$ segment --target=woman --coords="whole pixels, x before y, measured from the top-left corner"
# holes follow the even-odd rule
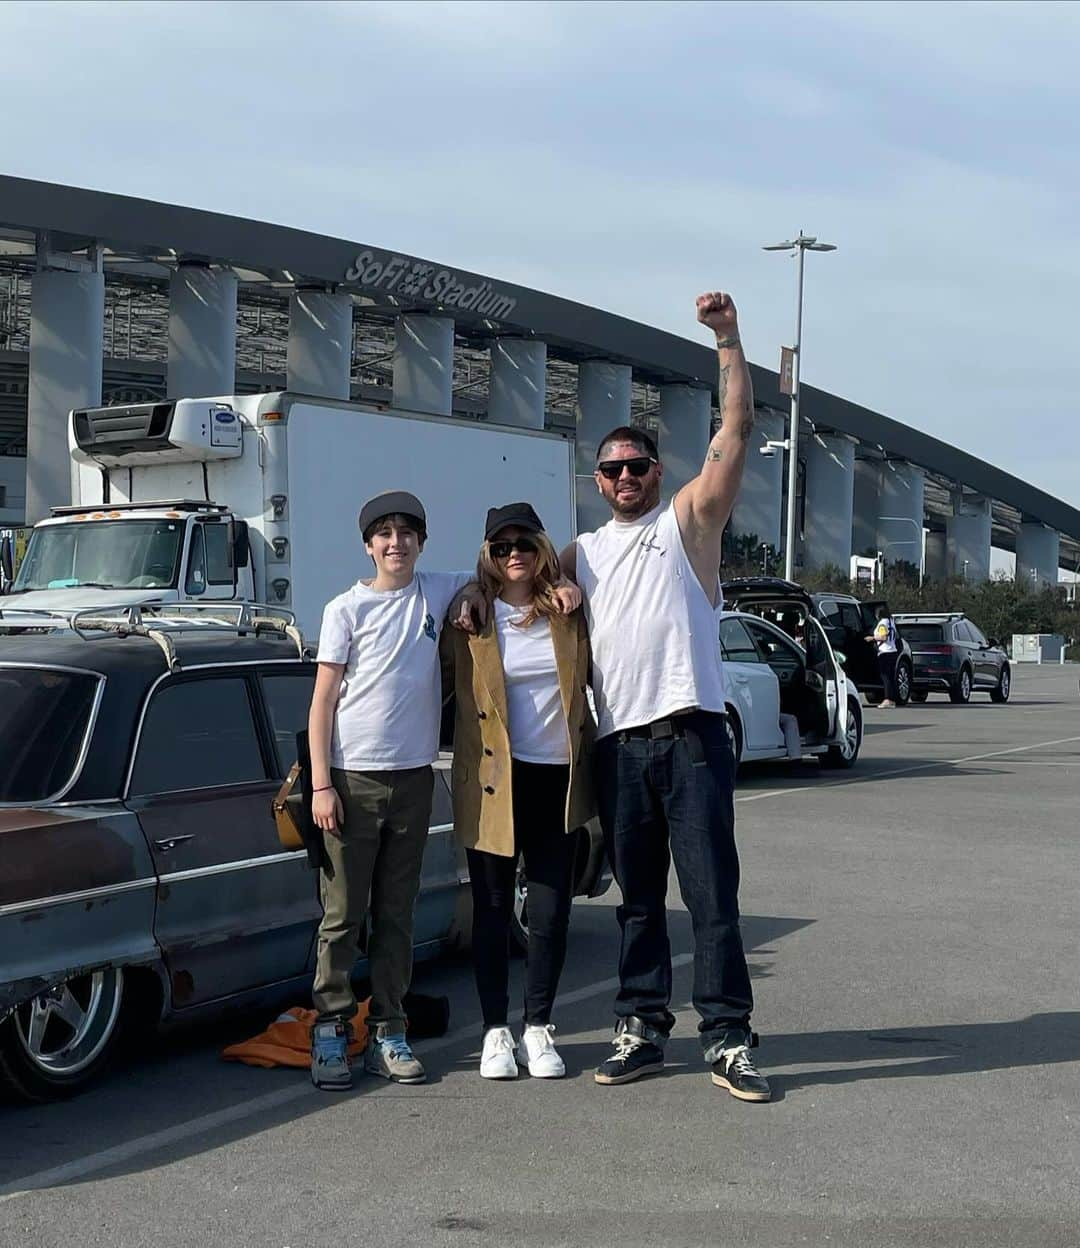
[[[888,606],[883,604],[877,609],[876,616],[877,622],[873,634],[864,640],[876,643],[878,665],[882,680],[884,697],[879,705],[884,708],[895,708],[897,704],[895,698],[896,683],[895,676],[898,657],[898,634]]]
[[[477,635],[447,629],[443,639],[444,658],[453,663],[456,704],[453,793],[455,827],[467,853],[474,907],[473,940],[476,979],[483,1012],[484,1038],[480,1072],[484,1078],[511,1079],[521,1064],[535,1077],[559,1078],[566,1068],[554,1045],[551,1012],[564,959],[571,901],[575,839],[571,834],[593,815],[586,752],[594,727],[586,699],[589,658],[582,612],[560,615],[553,591],[560,578],[558,555],[531,505],[515,503],[489,511],[476,575],[489,605],[487,622]],[[528,884],[529,941],[525,977],[524,1031],[517,1052],[508,1023],[509,950],[516,868],[522,855]]]

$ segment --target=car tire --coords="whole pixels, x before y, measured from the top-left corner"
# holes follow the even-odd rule
[[[851,769],[857,760],[861,747],[863,736],[862,712],[857,698],[849,696],[847,705],[848,709],[848,719],[846,728],[844,745],[834,745],[829,747],[825,754],[821,756],[821,766],[832,769]]]
[[[1002,668],[999,677],[998,683],[990,692],[991,702],[1002,704],[1008,702],[1011,691],[1011,672],[1009,667],[1006,663]]]
[[[737,712],[729,704],[725,717],[725,729],[732,752],[734,763],[735,774],[737,775],[740,768],[743,748],[743,732]]]
[[[898,706],[906,706],[911,699],[912,693],[912,670],[910,664],[905,658],[897,663],[895,678],[896,694],[896,702]]]
[[[34,1104],[61,1100],[76,1095],[98,1078],[116,1055],[126,1023],[123,968],[117,967],[90,972],[64,981],[17,1007],[0,1027],[0,1087],[13,1099]]]
[[[950,701],[955,704],[964,704],[969,702],[972,690],[972,680],[970,670],[965,666],[961,670],[956,682],[950,685],[949,692]]]
[[[928,691],[924,690],[913,690],[911,694],[911,701],[917,704],[921,704],[926,702],[928,698]]]

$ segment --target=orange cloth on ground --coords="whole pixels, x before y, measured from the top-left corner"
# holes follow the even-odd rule
[[[316,1010],[294,1007],[282,1014],[263,1032],[253,1038],[225,1048],[221,1055],[223,1059],[265,1068],[283,1066],[310,1069],[311,1059],[312,1028],[317,1018]],[[351,1038],[348,1048],[350,1058],[358,1056],[366,1048],[369,1033],[366,1021],[369,1009],[369,1000],[359,1003],[357,1014],[350,1021]]]

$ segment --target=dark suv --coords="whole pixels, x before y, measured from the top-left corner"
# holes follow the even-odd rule
[[[760,608],[773,600],[780,604],[796,595],[809,602],[811,613],[822,625],[834,650],[843,653],[845,674],[871,706],[884,700],[884,691],[877,660],[876,644],[865,639],[871,635],[877,622],[876,611],[882,601],[864,602],[849,594],[830,592],[810,593],[794,583],[775,577],[748,577],[723,582],[722,588],[726,605],[732,609],[748,609],[760,614]],[[913,663],[911,649],[900,639],[896,672],[896,700],[899,706],[907,704],[912,694]],[[775,621],[784,626],[780,618]]]
[[[953,703],[967,703],[973,690],[988,692],[993,702],[1007,703],[1011,688],[1011,671],[1007,653],[995,639],[989,639],[962,613],[906,614],[893,616],[899,632],[910,646],[914,662],[913,701],[924,702],[932,690],[947,691]]]

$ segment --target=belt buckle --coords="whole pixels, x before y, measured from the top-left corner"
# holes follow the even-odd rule
[[[657,720],[650,724],[650,734],[653,739],[661,739],[672,738],[676,735],[674,725],[670,719]]]

